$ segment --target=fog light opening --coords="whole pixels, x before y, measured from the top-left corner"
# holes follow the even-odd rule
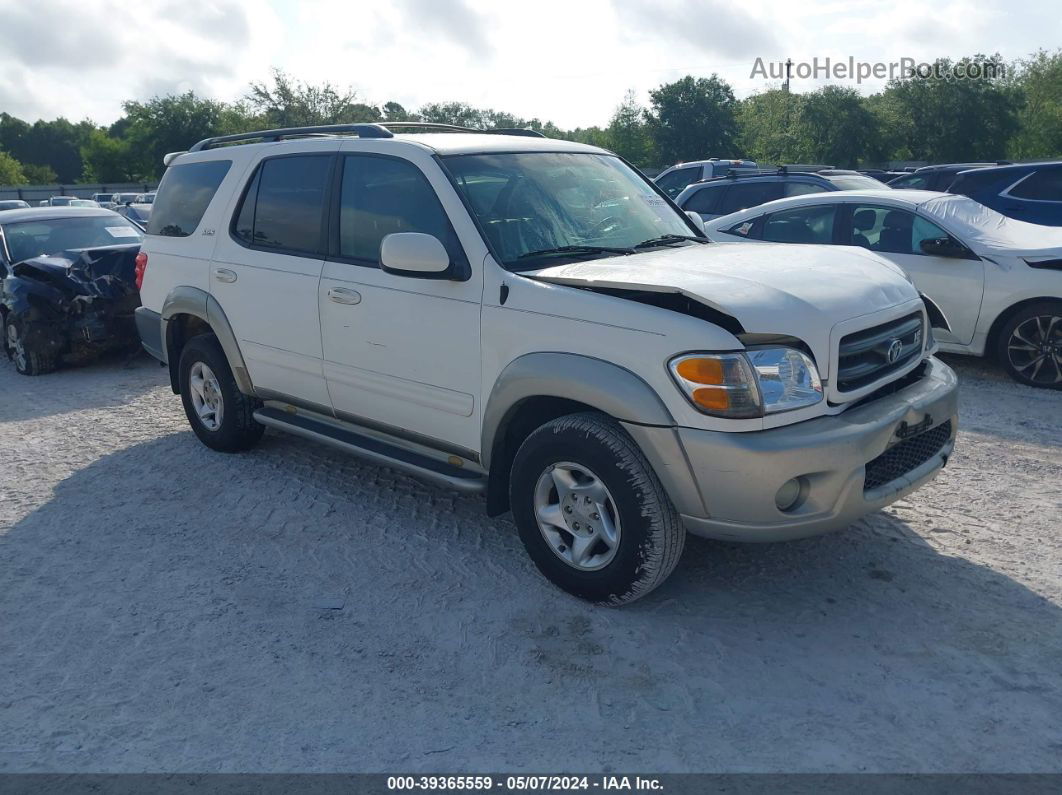
[[[802,477],[790,479],[783,484],[776,493],[775,500],[777,509],[782,512],[790,512],[800,507],[806,498],[808,487],[806,479]]]

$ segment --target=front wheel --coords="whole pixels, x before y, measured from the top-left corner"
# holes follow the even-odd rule
[[[595,412],[565,416],[541,426],[526,439],[515,456],[510,483],[511,505],[521,538],[533,562],[551,582],[573,595],[598,603],[621,604],[643,597],[663,582],[675,568],[684,546],[685,531],[674,507],[642,452],[616,421]]]
[[[7,351],[18,373],[29,376],[41,375],[54,371],[57,365],[57,357],[49,352],[38,350],[30,343],[24,340],[17,324],[13,319],[5,319],[5,343]]]
[[[997,355],[1011,377],[1020,382],[1034,387],[1062,389],[1062,302],[1050,301],[1031,305],[1013,315],[1002,328],[997,343]]]
[[[182,401],[191,427],[201,441],[213,449],[225,452],[239,452],[253,447],[264,433],[264,427],[252,417],[259,401],[240,392],[224,352],[216,338],[209,333],[190,339],[182,350],[179,365],[179,379]]]

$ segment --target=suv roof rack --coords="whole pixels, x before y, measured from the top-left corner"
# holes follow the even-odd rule
[[[414,121],[410,122],[384,122],[324,125],[272,129],[206,138],[193,145],[188,151],[193,152],[207,150],[222,145],[255,141],[262,142],[273,142],[290,138],[331,137],[342,134],[353,135],[362,138],[384,139],[395,137],[390,128],[431,131],[510,135],[528,137],[546,137],[536,130],[519,128],[477,129],[448,124]]]

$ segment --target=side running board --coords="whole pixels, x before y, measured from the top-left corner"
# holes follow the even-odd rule
[[[268,407],[264,407],[254,412],[254,418],[264,425],[329,445],[346,452],[385,466],[400,470],[419,478],[456,490],[468,493],[478,493],[486,491],[487,479],[485,475],[464,469],[373,437],[342,428],[304,416]]]

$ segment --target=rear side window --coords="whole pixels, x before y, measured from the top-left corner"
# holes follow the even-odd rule
[[[899,177],[888,183],[889,187],[903,189],[923,189],[928,187],[930,180],[928,175],[917,175],[913,174],[909,176]]]
[[[332,155],[299,155],[265,160],[260,164],[237,210],[232,231],[237,239],[247,245],[300,253],[316,253],[322,250],[323,211]]]
[[[763,230],[762,239],[766,241],[785,243],[830,244],[833,240],[834,219],[836,214],[836,205],[825,205],[805,207],[775,213],[768,216]]]
[[[433,189],[419,169],[409,162],[392,158],[363,155],[344,156],[338,220],[339,256],[378,266],[382,239],[392,233],[415,232],[433,235],[442,242],[453,262],[464,262],[464,257],[452,226]]]
[[[180,237],[189,236],[195,231],[218,188],[231,166],[231,162],[227,159],[171,166],[166,172],[158,190],[147,232],[153,235]],[[116,194],[116,200],[122,195]]]
[[[687,199],[683,209],[689,211],[706,214],[711,214],[715,212],[714,208],[718,203],[718,199],[723,192],[722,188],[725,186],[719,186],[705,187],[697,190],[691,195]]]
[[[827,192],[826,188],[818,184],[807,182],[798,182],[794,181],[785,183],[785,196],[788,197],[823,192]],[[879,183],[879,188],[884,186]]]
[[[1062,169],[1046,169],[1035,172],[1018,183],[1009,191],[1009,195],[1018,198],[1041,201],[1062,202]]]
[[[782,184],[778,182],[738,183],[730,186],[717,212],[721,214],[727,214],[759,205],[780,198],[782,194]]]
[[[684,188],[699,178],[702,170],[700,166],[679,169],[668,174],[657,181],[657,185],[663,190],[672,198],[676,197]]]

